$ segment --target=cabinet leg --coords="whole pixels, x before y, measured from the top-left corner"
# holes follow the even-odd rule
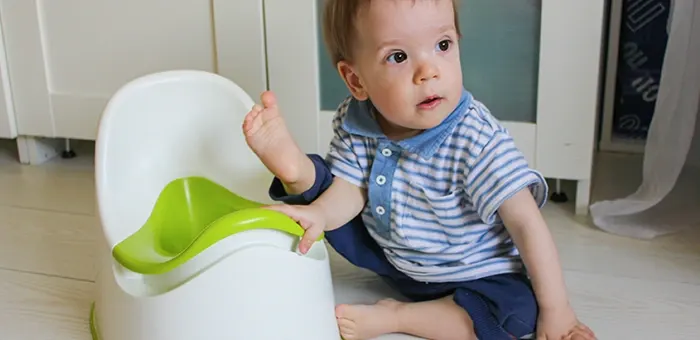
[[[590,199],[591,193],[591,180],[578,180],[577,183],[576,197],[575,206],[575,215],[585,216],[589,214]]]
[[[68,159],[76,157],[76,153],[71,149],[70,139],[66,138],[65,141],[65,148],[61,155],[63,159]]]
[[[550,198],[553,202],[558,203],[564,203],[568,201],[568,198],[566,194],[561,189],[561,181],[560,179],[556,179],[556,185],[555,190],[552,194]]]
[[[39,165],[55,157],[60,149],[60,141],[52,139],[36,137],[20,136],[17,139],[17,143],[19,154],[19,159],[22,164],[33,165]]]

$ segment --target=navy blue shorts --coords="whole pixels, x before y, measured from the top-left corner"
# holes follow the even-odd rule
[[[473,321],[476,335],[480,339],[497,340],[501,339],[508,340],[534,337],[538,311],[537,303],[529,279],[523,274],[503,274],[465,282],[433,283],[418,282],[398,270],[389,263],[380,247],[369,234],[359,214],[348,223],[337,229],[326,233],[326,240],[338,253],[354,265],[374,272],[383,278],[386,282],[403,295],[413,301],[425,301],[437,299],[454,294],[454,301],[466,310]],[[299,195],[287,195],[280,181],[276,177],[272,183],[269,192],[271,199],[289,204],[307,205],[321,195],[332,183],[333,177],[329,169],[321,157],[317,155],[309,155],[315,166],[316,172],[316,179],[312,188]]]

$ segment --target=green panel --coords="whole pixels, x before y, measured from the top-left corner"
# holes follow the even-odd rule
[[[536,122],[537,76],[538,71],[541,0],[462,0],[459,12],[461,31],[463,36],[460,42],[460,50],[465,88],[474,94],[477,99],[485,103],[492,113],[501,120],[523,122]],[[321,110],[335,110],[342,99],[349,94],[345,86],[331,62],[325,49],[322,36],[319,31]],[[319,7],[319,26],[323,0],[317,0]]]
[[[320,94],[320,104],[321,110],[335,111],[343,99],[349,95],[349,91],[339,75],[336,68],[332,63],[325,45],[322,32],[322,16],[324,0],[317,0],[317,15],[319,32],[318,33],[319,70]]]
[[[478,99],[486,104],[494,115],[502,120],[534,123],[536,119],[537,81],[539,54],[540,1],[526,0],[515,1],[509,0],[465,0],[460,8],[459,17],[463,37],[460,43],[460,51],[463,69],[465,86]]]

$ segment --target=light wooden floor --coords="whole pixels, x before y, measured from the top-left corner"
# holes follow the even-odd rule
[[[100,233],[95,211],[92,159],[88,153],[80,152],[79,157],[70,161],[58,160],[39,167],[21,166],[16,162],[7,142],[0,141],[0,340],[50,340],[90,339],[87,320],[93,292],[95,245]],[[572,204],[558,205],[550,203],[543,211],[559,245],[573,304],[581,318],[597,332],[600,339],[697,339],[700,334],[700,243],[700,229],[653,241],[640,241],[613,236],[592,228],[587,219],[572,218]],[[614,197],[633,189],[639,178],[639,160],[633,157],[602,155],[594,194],[596,198]],[[336,270],[337,278],[350,277],[371,282],[372,278],[362,271],[347,268],[340,259],[334,259],[341,269]]]

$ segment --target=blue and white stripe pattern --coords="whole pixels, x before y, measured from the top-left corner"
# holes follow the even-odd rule
[[[384,250],[389,261],[400,270],[417,281],[428,282],[466,281],[508,272],[524,271],[524,267],[515,246],[497,214],[497,209],[508,198],[523,188],[529,188],[539,206],[544,205],[547,195],[547,185],[541,174],[530,168],[504,127],[494,118],[483,104],[474,99],[466,90],[457,108],[438,126],[406,140],[392,141],[384,136],[375,120],[371,103],[348,98],[339,106],[333,121],[334,136],[326,160],[333,174],[367,190],[369,199],[362,213],[364,222],[370,233]]]

